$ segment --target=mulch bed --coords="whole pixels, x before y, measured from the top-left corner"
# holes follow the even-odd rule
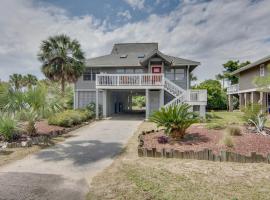
[[[143,136],[144,140],[144,144],[143,147],[148,148],[156,148],[157,150],[166,149],[172,149],[182,151],[191,151],[189,150],[197,151],[201,151],[207,148],[212,150],[214,154],[218,154],[222,150],[229,151],[249,156],[251,152],[256,152],[257,154],[261,154],[265,156],[270,152],[270,136],[259,135],[254,133],[249,132],[243,127],[241,136],[232,136],[233,138],[234,147],[230,148],[225,146],[221,141],[223,136],[224,130],[207,130],[204,126],[200,125],[194,125],[187,130],[188,133],[183,140],[179,141],[171,140],[166,144],[162,144],[158,143],[158,137],[165,135],[163,131],[156,132],[147,134]]]
[[[43,120],[45,121],[42,121],[36,122],[35,126],[37,130],[37,133],[40,135],[48,135],[54,133],[52,132],[56,132],[63,131],[65,128],[57,126],[51,125],[49,125],[47,121]]]

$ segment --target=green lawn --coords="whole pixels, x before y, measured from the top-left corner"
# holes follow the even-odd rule
[[[207,115],[207,120],[206,127],[211,129],[212,128],[224,128],[229,125],[232,124],[238,124],[240,125],[244,123],[243,118],[242,120],[243,113],[241,112],[232,112],[222,111],[218,111],[216,112],[208,112]]]
[[[196,160],[189,160],[137,157],[138,134],[143,130],[150,130],[154,128],[153,124],[148,122],[144,122],[134,136],[133,136],[124,152],[115,160],[113,164],[93,179],[90,191],[88,195],[88,199],[98,199],[102,200],[111,199],[128,199],[132,200],[157,199],[172,200],[176,199],[187,200],[207,200],[211,199],[216,200],[249,200],[270,199],[270,178],[269,174],[270,168],[270,164],[258,163],[251,163],[241,164],[243,163],[216,162]],[[231,121],[230,116],[221,112],[217,114],[220,115],[226,120]],[[238,118],[239,113],[233,116]]]

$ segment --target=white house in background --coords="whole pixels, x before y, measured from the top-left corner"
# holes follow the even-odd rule
[[[88,59],[86,64],[87,68],[83,75],[75,84],[74,104],[75,108],[81,108],[92,102],[98,102],[102,107],[103,118],[109,116],[115,113],[122,113],[127,112],[132,113],[132,96],[137,95],[141,95],[145,96],[146,100],[145,116],[147,119],[153,111],[157,110],[163,106],[175,105],[185,102],[191,105],[194,111],[198,111],[201,116],[205,116],[205,109],[207,102],[207,90],[190,90],[189,74],[201,63],[164,54],[158,50],[158,43],[121,43],[114,45],[110,54],[94,58]],[[99,113],[98,106],[96,106],[96,113]]]

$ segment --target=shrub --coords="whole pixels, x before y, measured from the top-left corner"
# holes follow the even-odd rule
[[[16,126],[16,122],[13,118],[6,116],[5,117],[1,117],[0,120],[0,135],[2,135],[5,141],[11,141],[13,138],[15,134]]]
[[[241,128],[237,126],[228,126],[226,130],[228,132],[226,133],[232,136],[240,136],[241,134]]]
[[[96,104],[92,102],[90,103],[86,106],[86,110],[91,111],[89,112],[93,113],[94,116],[96,113]],[[102,116],[102,105],[99,105],[99,116]]]
[[[252,121],[256,121],[258,116],[264,108],[259,104],[249,104],[245,107],[243,107],[240,109],[244,112],[243,119],[246,123],[253,125],[251,121],[252,119]]]
[[[226,133],[223,135],[222,142],[225,146],[230,147],[230,148],[234,146],[233,140],[232,136]]]
[[[263,130],[266,122],[267,121],[266,116],[265,114],[261,112],[261,114],[260,112],[254,120],[250,119],[249,121],[256,127],[256,131],[259,133],[262,133]]]
[[[85,121],[86,121],[92,117],[93,115],[94,114],[87,110],[66,110],[66,111],[59,113],[56,114],[50,117],[49,116],[48,123],[51,125],[56,125],[66,127],[71,127],[71,126],[80,124]]]
[[[180,139],[178,138],[183,138],[186,133],[186,129],[194,123],[198,122],[198,115],[194,112],[190,112],[190,110],[191,106],[187,104],[183,104],[179,105],[173,106],[166,107],[168,108],[163,107],[158,111],[154,112],[150,117],[150,121],[154,122],[156,123],[158,127],[165,127],[165,133],[175,138]]]

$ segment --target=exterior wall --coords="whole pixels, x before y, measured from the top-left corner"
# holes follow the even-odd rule
[[[239,77],[239,90],[245,90],[252,89],[256,88],[254,84],[253,83],[254,78],[260,76],[260,65],[259,65],[247,70],[240,72]],[[265,76],[269,75],[270,74],[269,70],[267,66],[268,66],[270,62],[266,62],[268,63],[264,63],[265,67]]]
[[[83,108],[90,103],[96,103],[96,91],[76,91],[75,98],[75,108]],[[99,104],[102,105],[103,103],[103,96],[102,92],[99,92]]]
[[[151,115],[152,113],[160,108],[160,90],[150,90],[149,93],[149,114]]]

